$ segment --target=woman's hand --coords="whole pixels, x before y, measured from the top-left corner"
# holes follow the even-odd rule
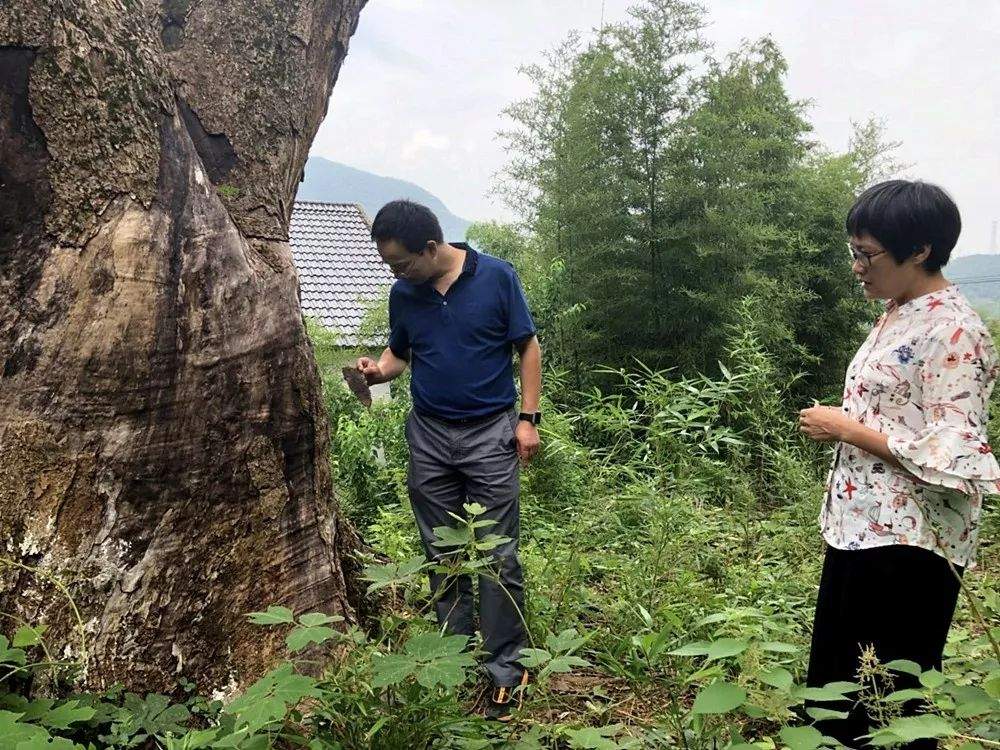
[[[819,405],[815,405],[809,408],[801,410],[799,416],[800,431],[811,439],[821,442],[828,442],[837,441],[848,442],[847,437],[851,428],[858,423],[839,408]]]

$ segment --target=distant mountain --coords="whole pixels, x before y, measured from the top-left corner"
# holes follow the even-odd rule
[[[944,269],[945,274],[948,279],[957,283],[969,300],[981,313],[985,312],[992,316],[1000,315],[1000,254],[978,254],[953,258]]]
[[[471,222],[451,213],[440,199],[418,185],[398,179],[378,175],[319,157],[310,157],[306,163],[304,181],[300,184],[296,198],[300,200],[345,203],[360,203],[371,219],[385,203],[398,198],[406,198],[425,205],[435,213],[441,223],[446,241],[460,241],[465,239],[466,231]]]

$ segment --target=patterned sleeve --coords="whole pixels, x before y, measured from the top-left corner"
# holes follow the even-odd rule
[[[1000,467],[987,442],[986,427],[989,399],[997,372],[996,354],[987,331],[979,326],[968,329],[958,326],[950,326],[930,335],[919,371],[922,383],[913,384],[922,391],[924,426],[910,437],[889,436],[888,448],[906,470],[925,483],[957,490],[966,494],[995,493],[1000,489]]]

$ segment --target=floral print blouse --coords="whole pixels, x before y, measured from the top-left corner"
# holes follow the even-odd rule
[[[847,443],[838,443],[820,519],[823,536],[831,546],[842,549],[860,549],[899,544],[913,545],[931,550],[961,566],[973,565],[983,495],[1000,492],[1000,467],[986,440],[989,398],[998,372],[997,356],[987,328],[955,285],[896,306],[891,301],[848,367],[842,409],[867,426],[888,436],[888,448],[906,470],[901,470]]]

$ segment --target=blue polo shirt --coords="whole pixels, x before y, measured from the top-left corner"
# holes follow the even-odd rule
[[[512,266],[507,262],[476,251],[464,243],[450,243],[467,252],[462,271],[444,296],[431,283],[415,284],[400,278],[392,287],[389,300],[390,348],[397,357],[410,360],[412,405],[419,412],[449,420],[474,418],[491,414],[512,406],[516,399],[512,362],[513,344],[535,335],[536,331],[522,287]]]

